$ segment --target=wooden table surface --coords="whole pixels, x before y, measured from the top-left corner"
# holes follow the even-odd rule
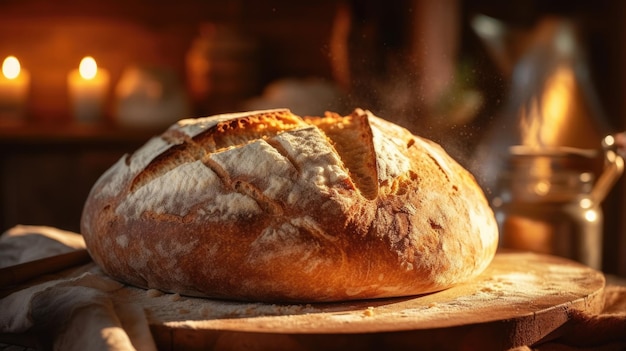
[[[566,259],[532,253],[500,252],[486,271],[473,281],[436,293],[412,297],[324,304],[287,305],[233,302],[193,298],[151,290],[125,288],[116,293],[121,304],[130,302],[141,305],[146,311],[152,333],[160,349],[165,350],[186,349],[191,350],[210,349],[225,350],[248,349],[301,350],[328,349],[332,350],[392,348],[396,350],[411,349],[439,349],[443,350],[470,349],[504,349],[519,345],[531,345],[540,340],[558,336],[558,328],[566,322],[572,309],[595,313],[600,312],[603,304],[604,274]]]

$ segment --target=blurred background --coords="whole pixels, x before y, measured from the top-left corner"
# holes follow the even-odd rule
[[[491,201],[497,199],[497,181],[510,145],[567,146],[601,151],[603,136],[626,130],[626,68],[626,3],[619,1],[531,1],[461,0],[333,1],[155,0],[98,0],[90,1],[0,0],[0,60],[13,55],[20,63],[20,78],[11,78],[10,67],[0,77],[0,231],[18,224],[48,225],[78,232],[82,205],[93,183],[109,166],[178,119],[243,110],[286,107],[301,115],[321,115],[327,110],[348,114],[357,106],[368,110],[442,144],[457,160],[473,172]],[[620,177],[602,200],[602,270],[626,277],[626,190]],[[82,59],[91,56],[98,66],[94,77],[78,70]]]

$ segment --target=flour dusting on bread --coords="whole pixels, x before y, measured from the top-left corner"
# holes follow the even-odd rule
[[[414,295],[441,290],[472,278],[484,270],[495,254],[498,235],[495,219],[483,193],[472,176],[437,145],[360,108],[345,117],[331,112],[322,117],[299,117],[284,108],[182,120],[112,166],[95,184],[85,205],[81,226],[90,255],[112,277],[136,286],[179,294],[241,300],[284,302],[321,302]]]

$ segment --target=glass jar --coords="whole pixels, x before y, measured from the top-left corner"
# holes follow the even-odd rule
[[[530,251],[569,258],[599,270],[602,262],[602,244],[603,216],[599,200],[594,194],[594,176],[592,171],[597,152],[588,150],[570,149],[533,150],[528,148],[512,147],[507,169],[500,175],[498,193],[493,203],[500,231],[501,247]]]
[[[548,174],[531,174],[524,172],[508,172],[502,176],[499,196],[493,200],[500,231],[502,247],[555,255],[573,259],[593,268],[600,269],[602,258],[602,226],[603,218],[601,209],[591,196],[593,185],[593,175],[588,172],[559,171]]]

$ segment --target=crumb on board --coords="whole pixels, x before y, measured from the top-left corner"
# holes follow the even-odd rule
[[[491,287],[486,286],[481,289],[480,290],[480,291],[488,293],[493,292],[496,290]]]
[[[158,297],[163,295],[163,294],[160,290],[154,289],[148,289],[146,293],[148,297],[153,298]]]

